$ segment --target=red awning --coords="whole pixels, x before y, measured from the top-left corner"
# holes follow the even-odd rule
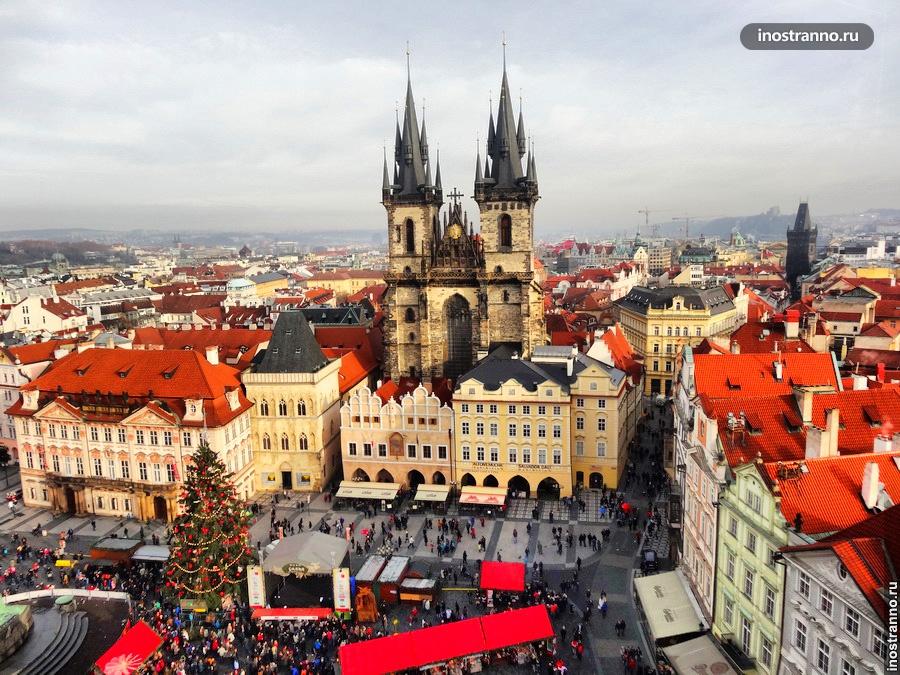
[[[497,650],[511,645],[524,643],[552,637],[554,633],[546,605],[536,605],[526,608],[485,616],[481,618],[482,629],[485,637],[485,651]]]
[[[339,650],[339,659],[343,675],[381,675],[448,661],[455,658],[547,638],[554,634],[545,604],[451,623],[377,639],[342,645]]]
[[[96,662],[96,666],[103,675],[128,675],[138,670],[141,666],[159,647],[164,640],[144,622],[140,621],[124,633]]]
[[[252,614],[252,618],[258,620],[318,620],[327,618],[333,614],[333,610],[326,608],[275,608],[271,609],[259,608],[255,608]]]
[[[470,504],[491,505],[500,506],[505,503],[505,497],[498,495],[489,495],[471,493],[467,494],[462,494],[460,497],[459,502],[463,504]]]
[[[525,585],[525,567],[524,563],[485,561],[481,565],[481,573],[480,586],[482,590],[517,591],[524,591]]]

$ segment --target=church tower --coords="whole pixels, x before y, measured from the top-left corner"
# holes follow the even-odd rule
[[[535,205],[539,198],[538,181],[533,147],[528,148],[521,102],[517,122],[510,96],[504,48],[503,70],[496,124],[491,110],[488,128],[485,161],[482,168],[480,150],[476,157],[474,196],[480,212],[487,297],[486,331],[490,345],[509,344],[526,357],[536,346],[544,343],[543,291],[534,280],[533,259],[533,218]]]
[[[387,280],[385,331],[388,372],[394,375],[420,375],[422,322],[426,314],[425,297],[421,292],[428,275],[438,227],[438,216],[443,200],[439,165],[437,161],[433,181],[424,115],[422,125],[418,124],[408,65],[408,77],[403,122],[396,121],[393,173],[389,171],[386,155],[383,170],[382,202],[387,212],[389,266]]]
[[[816,258],[817,227],[813,226],[807,202],[800,202],[793,229],[787,231],[786,279],[792,290],[794,299],[800,297],[799,278],[808,275]]]

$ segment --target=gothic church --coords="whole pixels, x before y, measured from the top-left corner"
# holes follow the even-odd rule
[[[455,379],[471,368],[480,354],[506,345],[524,357],[545,341],[542,290],[533,277],[533,211],[539,196],[533,148],[529,153],[521,109],[516,123],[504,64],[496,123],[491,110],[484,165],[479,151],[476,160],[474,198],[480,210],[480,227],[477,232],[463,211],[459,193],[450,194],[449,208],[441,215],[444,202],[439,163],[432,169],[424,120],[418,125],[411,85],[408,81],[403,122],[397,121],[392,174],[385,157],[381,197],[388,216],[389,267],[385,274],[387,288],[385,307],[386,374],[391,377],[413,376],[420,378],[447,377]]]

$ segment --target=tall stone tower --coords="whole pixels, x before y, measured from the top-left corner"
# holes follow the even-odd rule
[[[799,206],[793,229],[787,231],[787,236],[786,279],[791,287],[795,297],[799,296],[800,290],[797,286],[799,277],[807,275],[811,270],[811,266],[816,257],[817,228],[813,227],[807,202],[801,202]]]
[[[482,215],[481,234],[476,234],[455,191],[448,212],[440,216],[443,199],[439,164],[436,160],[433,182],[424,121],[419,129],[409,79],[402,125],[397,119],[393,172],[384,158],[382,200],[387,212],[389,233],[389,267],[386,273],[385,319],[386,373],[389,377],[413,376],[423,379],[460,376],[472,366],[480,353],[505,343],[525,355],[544,340],[542,293],[533,276],[533,207],[539,196],[533,154],[522,164],[527,151],[521,110],[516,127],[505,69],[497,125],[491,115],[487,161],[482,175],[480,152],[477,160],[475,198]]]

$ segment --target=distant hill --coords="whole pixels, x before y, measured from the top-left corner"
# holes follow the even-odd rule
[[[25,239],[14,241],[0,241],[0,265],[20,265],[42,260],[49,260],[56,253],[62,254],[70,264],[77,265],[106,262],[112,255],[124,262],[133,262],[132,257],[123,251],[113,252],[111,245],[89,240],[67,241],[57,241]]]
[[[697,224],[693,229],[698,233],[702,233],[709,237],[714,236],[727,239],[735,228],[745,236],[750,235],[758,239],[768,240],[777,239],[785,239],[787,229],[793,226],[795,214],[781,214],[777,207],[773,207],[764,213],[748,216],[724,217]]]

